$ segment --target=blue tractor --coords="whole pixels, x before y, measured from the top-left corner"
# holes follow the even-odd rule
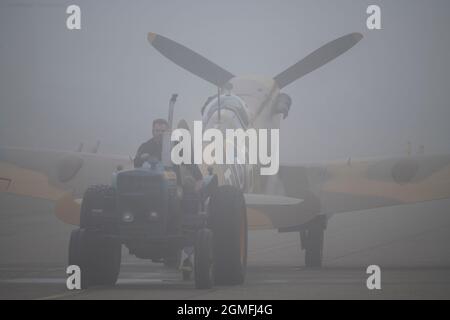
[[[219,186],[217,176],[210,171],[204,178],[201,190],[195,189],[195,182],[189,172],[189,167],[184,165],[177,166],[148,157],[143,167],[130,170],[119,170],[113,174],[113,181],[111,185],[97,185],[89,187],[85,192],[82,203],[79,229],[72,231],[69,247],[69,265],[79,265],[81,272],[81,284],[83,288],[98,285],[115,285],[119,275],[123,246],[127,247],[130,253],[137,257],[178,267],[180,254],[186,251],[193,266],[180,264],[184,281],[190,279],[193,272],[196,288],[201,289],[211,288],[214,284],[227,285],[235,285],[244,283],[247,260],[247,221],[245,200],[242,191],[232,186],[227,185]],[[169,118],[171,124],[174,103],[176,98],[172,97]]]

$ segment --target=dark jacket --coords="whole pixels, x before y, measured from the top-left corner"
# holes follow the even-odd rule
[[[160,162],[162,158],[162,142],[159,142],[153,138],[148,141],[144,143],[140,146],[134,159],[134,168],[141,168],[144,162],[145,161],[141,159],[141,155],[147,153],[152,157],[157,158]],[[200,170],[197,165],[193,164],[184,165],[188,170],[196,181],[202,180],[203,176]],[[180,178],[179,166],[175,166],[175,171],[177,175],[177,179],[181,179]]]
[[[161,161],[162,153],[162,144],[159,140],[159,143],[155,138],[151,138],[151,139],[141,145],[138,150],[134,159],[134,166],[137,168],[143,167],[142,166],[144,162],[141,158],[142,153],[143,154],[149,154],[151,158],[152,157],[156,158]]]

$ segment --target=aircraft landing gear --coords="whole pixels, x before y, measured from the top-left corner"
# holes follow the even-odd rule
[[[327,222],[327,215],[319,215],[307,225],[304,229],[300,231],[301,248],[305,251],[305,264],[307,268],[318,268],[322,267],[323,253],[324,237],[324,233],[326,228]]]

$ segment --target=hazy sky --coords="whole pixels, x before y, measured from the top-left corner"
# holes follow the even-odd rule
[[[257,74],[274,76],[325,43],[350,32],[362,32],[365,37],[356,47],[336,60],[284,89],[294,99],[290,115],[282,124],[281,162],[309,162],[340,158],[398,154],[406,151],[406,141],[411,140],[415,147],[424,143],[426,153],[450,152],[450,66],[448,59],[450,48],[450,2],[446,0],[422,1],[336,0],[320,1],[256,0],[110,1],[10,1],[0,0],[0,145],[53,148],[75,150],[80,141],[90,149],[98,138],[102,142],[101,151],[106,153],[133,154],[140,143],[149,138],[152,120],[157,117],[167,117],[167,106],[171,93],[180,94],[175,118],[200,119],[200,109],[206,98],[217,90],[213,86],[179,68],[163,57],[147,43],[146,36],[149,31],[160,33],[193,49],[235,74]],[[366,9],[369,4],[379,4],[382,9],[382,31],[369,31],[366,27]],[[82,9],[82,31],[66,30],[66,6],[77,3]]]

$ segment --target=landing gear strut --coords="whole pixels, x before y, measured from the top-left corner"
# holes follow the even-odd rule
[[[307,268],[318,268],[322,267],[323,253],[324,237],[324,233],[326,228],[327,222],[327,215],[319,215],[309,223],[304,229],[300,231],[301,248],[305,251],[305,264]]]

